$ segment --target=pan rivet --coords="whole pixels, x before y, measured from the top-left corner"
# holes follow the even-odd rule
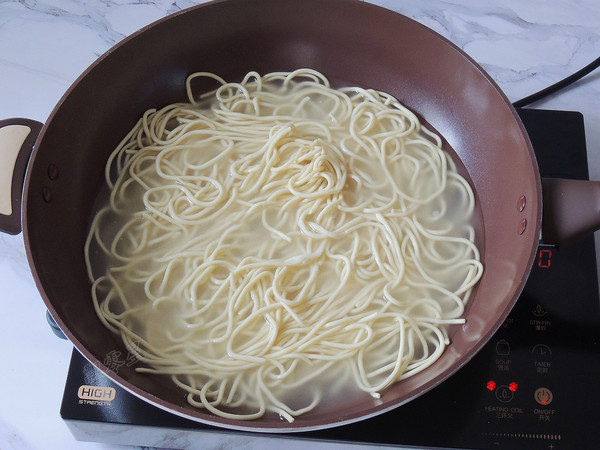
[[[51,180],[55,180],[57,179],[59,175],[59,171],[58,167],[54,164],[53,163],[48,166],[48,171],[47,171],[49,179]]]
[[[52,192],[50,188],[46,186],[45,185],[42,189],[42,196],[45,202],[50,203],[52,200]]]
[[[522,219],[519,225],[519,230],[518,228],[519,235],[522,235],[525,231],[527,227],[527,219],[523,218],[525,219]]]
[[[525,208],[526,204],[526,197],[523,195],[522,194],[519,198],[518,203],[518,208],[519,212],[523,212]]]

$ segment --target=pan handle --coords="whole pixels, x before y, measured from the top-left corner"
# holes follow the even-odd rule
[[[19,234],[21,230],[21,203],[27,165],[35,143],[42,127],[41,123],[33,120],[21,118],[0,120],[0,231],[12,234]]]
[[[555,178],[542,178],[543,200],[542,241],[547,244],[560,245],[575,241],[600,229],[600,182],[596,181],[578,180]]]

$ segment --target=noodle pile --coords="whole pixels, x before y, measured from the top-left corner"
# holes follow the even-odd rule
[[[138,371],[165,374],[188,393],[188,403],[225,418],[256,419],[271,411],[290,421],[313,408],[335,388],[344,383],[376,397],[391,384],[424,370],[441,355],[448,343],[447,326],[463,322],[464,307],[483,270],[471,225],[474,206],[474,194],[441,147],[440,137],[421,126],[416,116],[385,93],[353,87],[334,90],[324,76],[308,68],[289,73],[249,74],[239,83],[229,83],[210,73],[195,73],[186,81],[189,101],[147,111],[112,154],[105,169],[110,197],[92,221],[85,249],[95,308],[104,325],[121,336],[128,350],[145,366]],[[192,87],[196,79],[209,78],[221,83],[218,90],[196,97]]]

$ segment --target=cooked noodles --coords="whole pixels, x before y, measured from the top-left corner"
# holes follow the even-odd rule
[[[127,348],[144,366],[136,370],[169,375],[185,391],[191,404],[228,419],[256,419],[271,411],[292,422],[297,415],[319,406],[342,382],[377,397],[391,384],[422,371],[436,361],[449,343],[447,327],[461,322],[466,302],[483,271],[471,222],[474,209],[474,194],[442,147],[440,138],[422,126],[416,116],[386,93],[355,87],[332,89],[324,75],[306,68],[291,73],[249,74],[239,83],[229,83],[210,73],[193,73],[186,82],[189,101],[147,111],[115,150],[105,169],[110,198],[93,219],[85,249],[95,308],[104,325],[121,336]],[[209,94],[195,95],[193,85],[205,76],[221,84]]]

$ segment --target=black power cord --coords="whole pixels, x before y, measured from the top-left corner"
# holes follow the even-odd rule
[[[600,57],[599,57],[586,66],[575,73],[560,81],[548,87],[526,97],[513,103],[513,107],[523,107],[540,100],[547,96],[564,88],[585,76],[600,66]]]

